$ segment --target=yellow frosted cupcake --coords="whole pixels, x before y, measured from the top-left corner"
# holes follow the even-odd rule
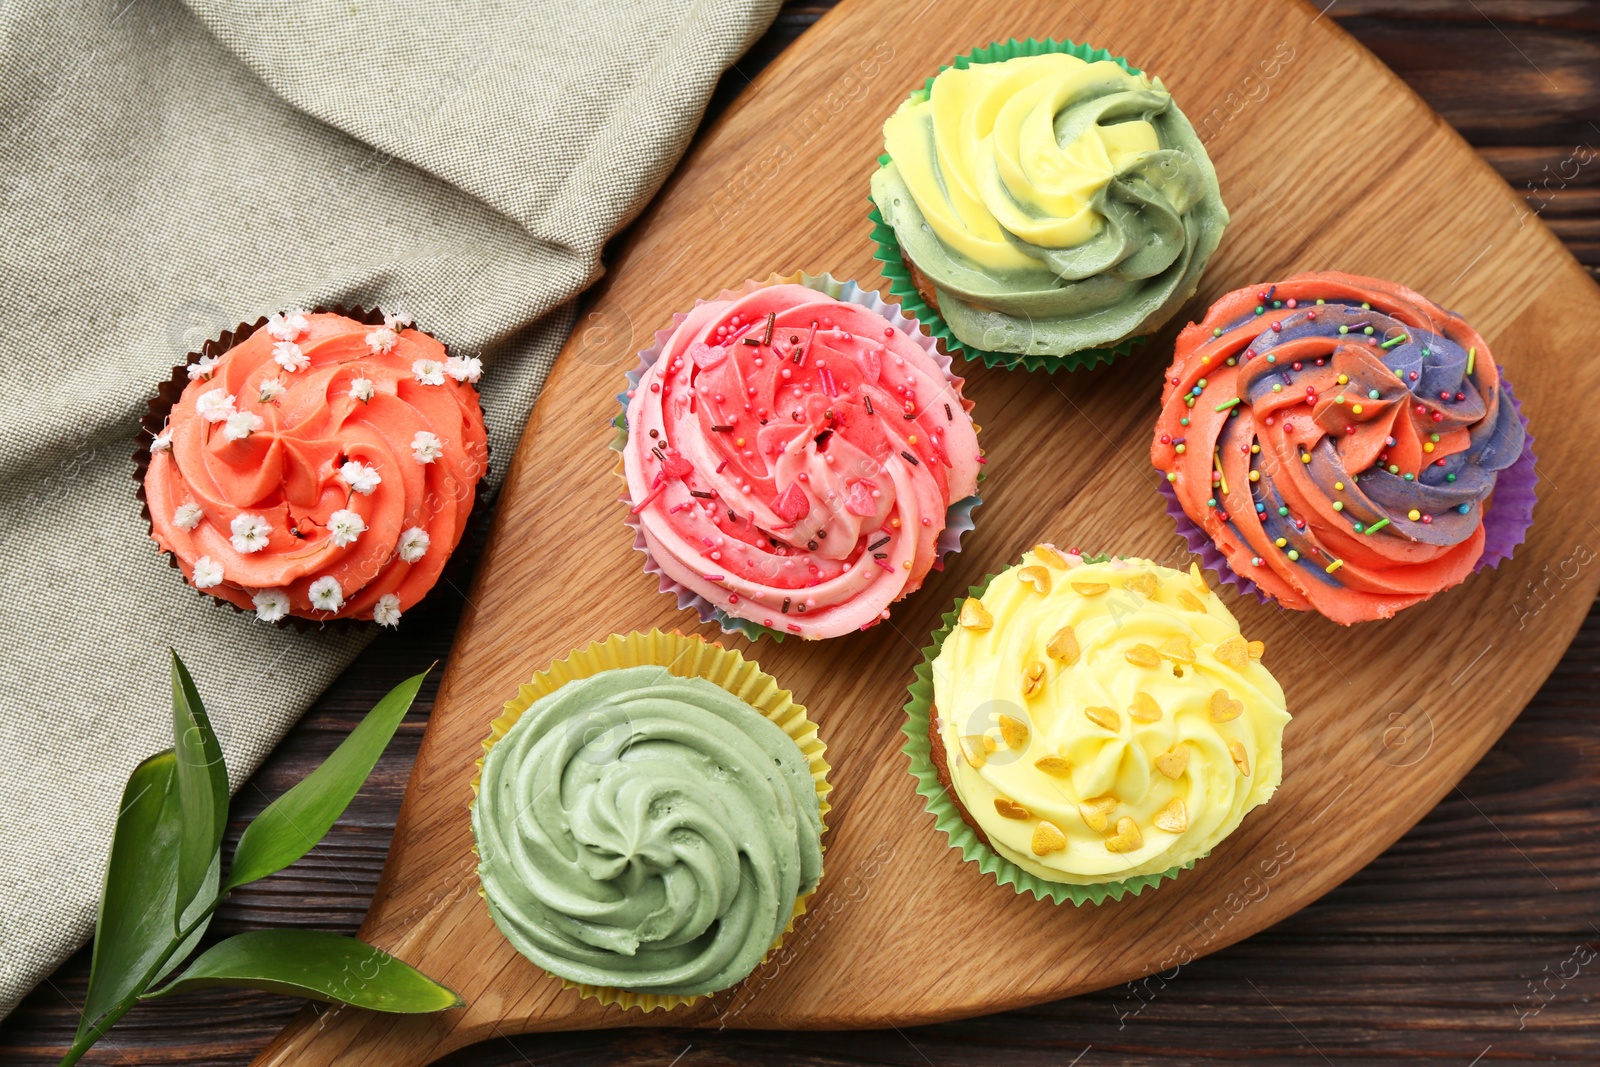
[[[947,618],[912,687],[907,750],[930,807],[954,845],[1001,881],[1052,899],[1095,902],[1155,884],[1207,854],[1274,792],[1281,779],[1281,735],[1289,718],[1282,689],[1260,661],[1263,645],[1243,638],[1237,622],[1194,568],[1189,575],[1140,559],[1088,559],[1041,544],[961,602]]]

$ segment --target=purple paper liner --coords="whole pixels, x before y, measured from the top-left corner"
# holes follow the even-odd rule
[[[952,372],[953,358],[940,351],[937,341],[917,318],[904,311],[899,304],[885,301],[876,290],[864,289],[853,281],[840,282],[827,273],[814,276],[801,272],[798,278],[773,276],[764,282],[747,281],[744,287],[796,282],[840,300],[855,303],[878,314],[924,349],[953,384],[961,380]],[[634,548],[645,556],[644,571],[658,576],[660,592],[675,595],[679,610],[694,610],[701,623],[716,623],[725,634],[738,634],[753,642],[763,634],[779,642],[789,635],[744,618],[731,615],[695,591],[671,578],[651,553],[636,515],[631,512],[632,500],[626,489],[618,499],[629,506],[624,522],[635,532]],[[621,453],[628,437],[627,412],[630,391],[636,389],[644,373],[654,365],[675,331],[688,315],[674,312],[671,327],[656,331],[654,344],[638,353],[638,365],[626,373],[627,389],[617,395],[622,411],[610,421],[618,432],[611,448]],[[930,570],[942,570],[947,557],[959,552],[962,536],[976,527],[971,513],[984,501],[976,494],[952,503],[947,509],[946,524],[937,541],[939,552]],[[696,298],[695,307],[706,301]],[[622,472],[621,459],[616,470]]]
[[[1501,380],[1502,394],[1510,401],[1525,431],[1524,447],[1517,461],[1499,474],[1482,521],[1485,533],[1484,550],[1472,569],[1475,574],[1511,558],[1516,548],[1522,544],[1531,525],[1538,481],[1537,460],[1533,450],[1534,438],[1529,429],[1529,421],[1502,369]],[[1233,571],[1208,534],[1189,517],[1169,484],[1163,479],[1157,484],[1166,501],[1166,510],[1190,551],[1200,557],[1201,566],[1217,575],[1220,580],[1266,604],[1274,601],[1257,584]]]

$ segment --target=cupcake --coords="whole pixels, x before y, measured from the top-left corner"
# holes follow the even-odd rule
[[[1510,556],[1531,522],[1536,476],[1527,425],[1485,341],[1460,317],[1394,282],[1323,271],[1227,294],[1179,335],[1150,451],[1182,534],[1224,578],[1292,610],[1312,610],[1344,625],[1388,617],[1459,583],[1471,572]]]
[[[465,529],[488,458],[484,421],[474,387],[482,369],[478,359],[449,356],[443,344],[413,327],[406,316],[290,312],[241,327],[178,368],[150,405],[138,458],[141,489],[154,539],[191,585],[266,621],[360,619],[391,626],[429,591]]]
[[[471,815],[482,889],[495,924],[521,954],[590,997],[647,1010],[671,1007],[728,988],[746,977],[781,940],[821,878],[827,764],[814,726],[775,681],[738,655],[695,638],[657,632],[615,636],[571,655],[521,689],[487,739]]]
[[[1103,51],[1067,42],[1026,40],[991,45],[958,59],[911,96],[884,124],[885,157],[870,186],[879,257],[894,292],[953,349],[995,365],[1050,369],[1090,366],[1126,350],[1130,341],[1159,327],[1190,297],[1229,220],[1211,162],[1192,127],[1160,82]]]
[[[622,464],[636,541],[665,590],[730,632],[824,638],[866,628],[888,617],[889,605],[915,591],[971,525],[981,459],[961,381],[918,324],[872,293],[827,277],[774,278],[700,302],[645,352],[627,391]]]
[[[1289,719],[1282,689],[1262,663],[1263,644],[1242,637],[1238,624],[1195,567],[1189,576],[1141,559],[1088,559],[1041,544],[967,598],[946,619],[912,688],[907,750],[930,811],[964,855],[1003,883],[1048,899],[1096,902],[1154,885],[1204,856],[1238,827],[1245,814],[1271,797],[1280,782],[1282,732]]]

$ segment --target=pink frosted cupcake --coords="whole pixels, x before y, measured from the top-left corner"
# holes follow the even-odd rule
[[[931,336],[875,293],[830,278],[773,278],[698,304],[647,353],[628,393],[623,466],[640,547],[667,590],[728,630],[753,636],[760,628],[815,640],[864,629],[888,617],[888,606],[917,589],[970,526],[981,460],[969,403]]]

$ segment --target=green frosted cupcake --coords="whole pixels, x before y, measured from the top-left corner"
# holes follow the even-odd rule
[[[957,59],[908,99],[884,124],[886,154],[872,181],[874,236],[892,290],[955,351],[990,364],[1048,370],[1089,366],[1119,354],[1140,336],[1159,328],[1193,293],[1229,219],[1214,169],[1195,132],[1160,82],[1103,51],[1067,42],[1028,40],[992,45]]]
[[[694,637],[652,631],[615,636],[575,652],[526,684],[492,725],[471,814],[483,894],[495,924],[520,953],[587,997],[646,1011],[672,1008],[735,985],[757,967],[802,913],[822,874],[823,817],[828,809],[824,747],[803,708],[754,662]]]

